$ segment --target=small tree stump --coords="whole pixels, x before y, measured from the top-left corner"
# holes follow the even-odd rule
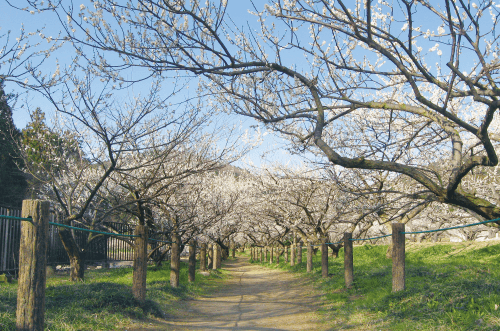
[[[49,213],[50,203],[47,201],[35,200],[24,200],[22,204],[22,218],[32,217],[32,222],[22,221],[21,228],[18,287],[17,296],[16,325],[17,330],[26,330],[43,331],[44,327],[45,298],[46,276],[46,253],[48,240],[49,218]]]

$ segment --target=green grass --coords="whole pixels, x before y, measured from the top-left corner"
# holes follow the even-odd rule
[[[407,244],[406,255],[406,291],[391,293],[392,261],[384,256],[388,247],[367,245],[354,247],[354,287],[348,290],[344,289],[343,264],[343,249],[336,260],[329,256],[329,272],[332,276],[327,279],[321,279],[320,252],[314,258],[314,271],[308,275],[305,269],[306,253],[304,248],[303,262],[301,266],[291,267],[285,264],[282,256],[279,266],[264,263],[265,267],[282,268],[301,273],[306,277],[310,277],[323,296],[321,309],[326,321],[333,330],[351,329],[356,330],[500,330],[500,244],[496,241],[484,243]]]
[[[223,271],[212,271],[208,277],[197,273],[195,283],[188,283],[187,278],[188,267],[186,263],[181,263],[180,280],[181,286],[175,290],[169,286],[170,269],[168,265],[158,269],[154,267],[148,267],[146,301],[142,304],[133,298],[131,289],[132,281],[132,268],[87,270],[84,283],[73,283],[68,280],[68,275],[56,275],[47,279],[45,326],[45,330],[110,330],[123,328],[132,323],[142,323],[146,326],[151,319],[164,319],[174,308],[177,301],[209,292],[219,284],[228,275]],[[15,330],[15,315],[17,296],[17,283],[0,284],[0,330]]]

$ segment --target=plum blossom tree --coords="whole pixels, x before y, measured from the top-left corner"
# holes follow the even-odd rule
[[[104,75],[128,81],[119,74],[136,67],[148,68],[134,81],[179,70],[204,78],[200,87],[226,110],[251,117],[292,140],[298,151],[306,149],[336,165],[347,168],[386,172],[408,176],[421,192],[413,198],[461,206],[489,219],[500,217],[500,209],[493,201],[474,195],[460,184],[475,168],[490,167],[499,164],[495,146],[498,136],[498,37],[496,33],[498,8],[492,1],[480,1],[476,4],[445,0],[438,2],[401,0],[390,3],[383,1],[269,1],[262,10],[252,7],[260,32],[244,31],[227,16],[227,2],[129,0],[121,3],[103,0],[93,2],[93,7],[65,5],[54,7],[65,33],[79,52],[92,47],[96,55],[88,60]],[[442,168],[438,173],[431,166],[438,162]],[[37,1],[30,1],[36,7],[42,4]]]

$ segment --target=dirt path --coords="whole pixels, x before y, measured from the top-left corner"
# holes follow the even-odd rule
[[[325,326],[320,323],[319,317],[315,314],[319,298],[314,295],[314,290],[307,281],[285,271],[264,268],[247,262],[247,258],[240,257],[235,260],[226,261],[223,269],[230,270],[232,277],[220,289],[209,296],[187,301],[179,308],[178,313],[161,327],[155,326],[154,330],[324,330]]]

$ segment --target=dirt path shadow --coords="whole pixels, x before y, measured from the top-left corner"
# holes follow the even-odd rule
[[[325,325],[321,323],[316,313],[320,298],[315,293],[313,287],[305,280],[285,271],[265,268],[260,266],[248,263],[246,257],[240,257],[234,260],[225,261],[224,269],[229,270],[232,276],[221,288],[209,296],[183,302],[175,315],[161,325],[156,325],[144,330],[326,330]]]

